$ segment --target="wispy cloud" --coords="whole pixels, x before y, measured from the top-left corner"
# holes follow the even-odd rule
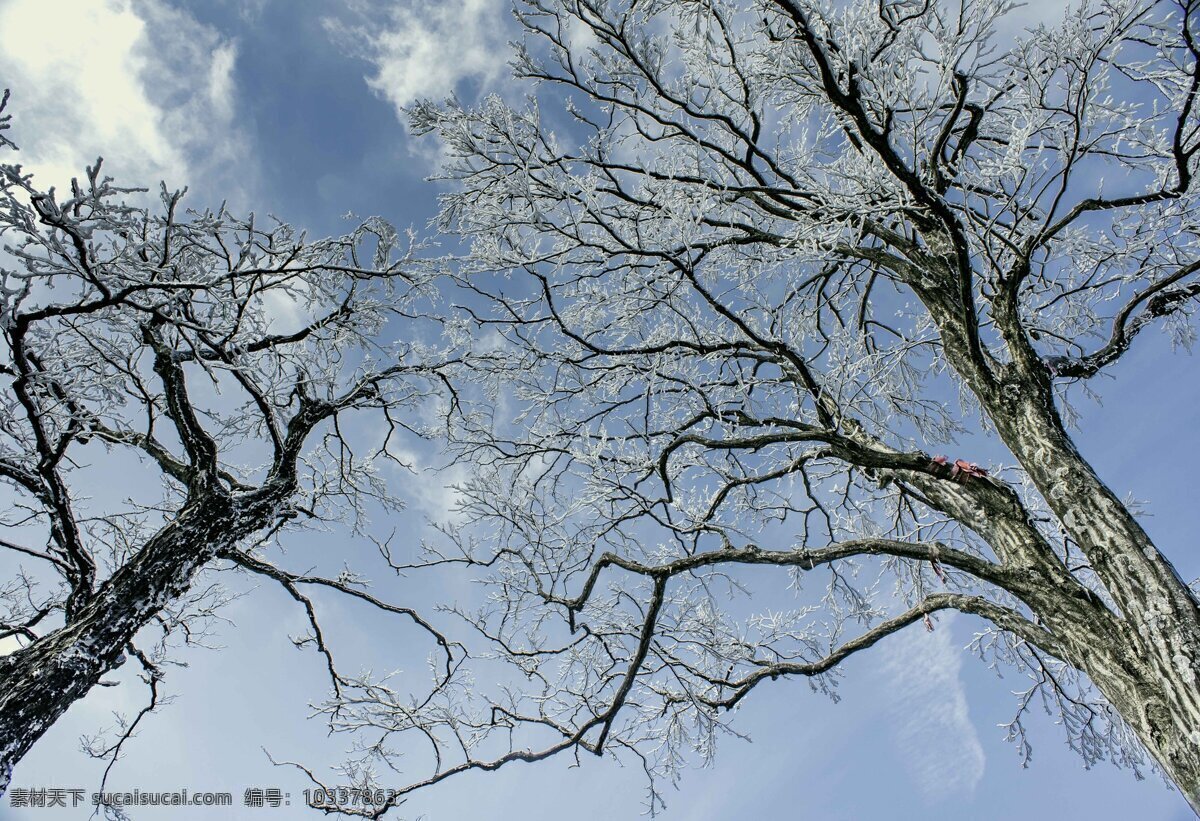
[[[941,616],[934,632],[912,627],[889,639],[884,646],[882,670],[890,679],[887,689],[893,741],[919,789],[929,799],[936,800],[973,791],[984,773],[986,758],[975,728],[969,717],[966,697],[960,675],[963,651],[953,643],[952,630],[954,614]]]
[[[0,31],[4,32],[4,47],[0,54],[0,75],[12,90],[11,112],[14,116],[12,136],[22,149],[20,160],[45,185],[66,186],[72,176],[82,176],[83,167],[104,155],[107,171],[126,184],[154,185],[160,179],[175,187],[203,179],[219,183],[225,196],[230,185],[244,186],[247,169],[234,167],[245,154],[235,121],[236,93],[233,77],[237,45],[183,11],[156,0],[56,0],[51,14],[43,0],[0,0]]]
[[[468,470],[460,464],[437,469],[424,457],[414,450],[393,443],[388,449],[390,455],[405,465],[410,472],[399,483],[407,502],[412,503],[419,512],[431,522],[457,524],[464,518],[461,509],[463,497],[458,487],[468,480]]]
[[[371,63],[373,70],[365,79],[370,88],[385,98],[398,110],[420,99],[448,97],[462,81],[473,80],[484,86],[492,85],[505,74],[509,51],[506,40],[506,4],[495,0],[447,0],[440,2],[415,1],[403,5],[389,4],[383,9],[372,3],[354,2],[349,4],[350,19],[325,18],[325,28],[341,48]]]

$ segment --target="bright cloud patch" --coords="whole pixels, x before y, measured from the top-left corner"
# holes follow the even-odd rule
[[[888,639],[884,646],[883,670],[890,678],[890,708],[893,739],[915,782],[926,797],[935,800],[973,791],[984,773],[985,755],[974,726],[969,717],[966,698],[960,676],[962,652],[952,641],[953,613],[941,616],[934,632],[928,632],[916,626]]]
[[[21,640],[16,637],[11,636],[0,639],[0,656],[11,654],[23,646]]]
[[[105,158],[106,171],[121,182],[152,185],[160,179],[179,187],[201,177],[210,178],[212,169],[226,168],[240,141],[232,125],[234,109],[233,71],[237,47],[187,14],[155,0],[55,0],[53,13],[47,13],[46,0],[0,0],[0,29],[5,35],[0,57],[0,74],[12,92],[9,112],[14,116],[11,136],[21,148],[20,160],[43,183],[64,188],[100,155]]]
[[[388,6],[389,11],[381,16],[367,4],[354,4],[352,8],[359,20],[353,24],[327,18],[326,28],[342,47],[370,61],[375,71],[366,78],[368,85],[398,109],[424,98],[440,99],[450,95],[461,81],[473,79],[487,85],[504,73],[509,51],[504,33],[506,4],[490,0],[447,0],[443,2],[423,2],[418,1],[399,6]]]

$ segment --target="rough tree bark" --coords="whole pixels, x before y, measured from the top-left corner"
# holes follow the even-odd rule
[[[277,522],[281,503],[292,494],[256,493],[238,498],[216,487],[199,490],[183,507],[173,522],[147,542],[138,554],[101,585],[74,614],[69,624],[0,659],[0,796],[7,790],[14,767],[69,707],[87,695],[102,677],[125,662],[124,655],[137,634],[167,605],[179,599],[187,591],[198,572],[220,554],[236,547],[244,538]]]
[[[1126,508],[1077,450],[1056,411],[1047,379],[1032,375],[1017,382],[1016,400],[979,391],[1003,441],[1025,469],[1071,538],[1080,548],[1103,583],[1120,618],[1114,620],[1113,644],[1097,646],[1096,637],[1109,631],[1096,631],[1093,622],[1065,623],[1057,628],[1083,651],[1072,663],[1084,670],[1184,794],[1192,808],[1200,815],[1200,651],[1200,611],[1193,593]]]

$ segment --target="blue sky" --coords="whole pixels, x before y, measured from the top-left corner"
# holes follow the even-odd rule
[[[0,84],[12,87],[13,133],[29,169],[61,186],[99,153],[121,183],[191,185],[194,206],[227,199],[235,209],[269,212],[322,234],[343,230],[342,214],[381,215],[400,226],[423,227],[435,210],[436,188],[423,181],[433,170],[437,146],[408,137],[396,109],[419,96],[521,94],[507,79],[507,37],[512,36],[505,0],[382,3],[245,0],[110,2],[103,0],[0,0]],[[1010,718],[1018,675],[1001,679],[961,650],[978,624],[962,616],[943,620],[932,634],[910,632],[848,665],[840,704],[811,693],[803,682],[777,682],[748,701],[738,724],[754,741],[726,740],[712,769],[688,771],[666,795],[668,820],[719,821],[768,815],[791,819],[934,818],[1187,819],[1186,803],[1152,776],[1142,783],[1104,763],[1087,772],[1048,720],[1033,716],[1033,765],[1025,771],[997,725]],[[297,810],[238,807],[246,787],[281,787],[297,805],[306,782],[293,770],[273,767],[264,753],[314,764],[338,762],[345,739],[326,737],[321,723],[305,721],[306,705],[323,694],[322,666],[316,654],[295,650],[286,635],[304,631],[302,613],[280,591],[260,589],[231,604],[216,637],[225,650],[188,652],[189,667],[172,671],[165,686],[176,699],[147,725],[109,782],[118,789],[230,791],[236,798],[234,812],[187,808],[171,814],[135,811],[134,819],[298,817]],[[1149,503],[1146,527],[1188,580],[1200,574],[1195,545],[1200,519],[1187,458],[1200,453],[1200,430],[1190,423],[1200,397],[1195,360],[1148,336],[1098,387],[1105,401],[1082,400],[1081,447],[1115,489]],[[623,819],[640,817],[645,788],[639,772],[611,761],[562,759],[454,780],[413,798],[395,817],[431,819]],[[111,709],[136,710],[142,691],[129,683],[97,692],[52,729],[15,772],[13,787],[96,787],[101,769],[78,752],[79,736],[111,724]],[[334,641],[352,657],[412,669],[430,649],[419,633],[342,601],[318,599]],[[429,605],[474,595],[452,578],[382,580],[375,591],[399,602]],[[401,530],[443,513],[445,473],[415,479],[396,475],[413,500]],[[296,543],[293,568],[374,550],[336,535]],[[79,818],[69,810],[15,810],[4,804],[0,819]],[[1057,0],[1021,12],[1026,25],[1059,12]]]

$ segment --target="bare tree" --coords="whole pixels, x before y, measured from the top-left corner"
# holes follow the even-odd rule
[[[527,34],[515,70],[545,91],[516,107],[494,97],[476,108],[423,102],[410,111],[414,128],[439,135],[447,155],[441,228],[469,239],[457,333],[476,346],[475,370],[505,413],[467,417],[457,435],[480,472],[463,490],[463,523],[448,532],[458,543],[430,560],[486,565],[496,588],[488,608],[463,613],[514,669],[503,699],[452,688],[427,711],[398,711],[390,698],[344,706],[348,725],[424,732],[444,753],[425,785],[461,771],[579,751],[634,754],[651,774],[669,771],[692,750],[708,755],[732,708],[764,682],[797,676],[830,691],[841,661],[945,610],[982,618],[975,649],[1032,677],[1010,729],[1025,750],[1023,710],[1041,694],[1083,758],[1140,767],[1148,754],[1200,812],[1200,615],[1196,595],[1071,440],[1068,402],[1156,325],[1188,345],[1200,287],[1200,215],[1195,188],[1200,7],[1194,2],[1093,1],[1003,47],[997,31],[1015,6],[1006,0],[522,0],[516,13]],[[793,608],[764,610],[730,595],[764,577],[749,567],[776,568],[802,590]],[[948,444],[967,431],[993,438],[1014,464],[982,467]]]
[[[0,795],[7,788],[15,765],[51,725],[110,671],[128,662],[139,665],[149,701],[110,743],[93,739],[87,750],[112,762],[148,712],[161,702],[161,682],[179,642],[200,643],[225,596],[215,581],[193,584],[204,570],[217,565],[244,571],[279,585],[306,611],[312,634],[293,640],[322,654],[334,693],[345,696],[357,686],[335,667],[310,591],[337,591],[367,606],[415,620],[440,646],[442,676],[451,662],[451,645],[414,612],[372,596],[362,575],[350,566],[334,578],[285,570],[264,555],[282,533],[340,519],[355,527],[364,512],[397,505],[379,469],[398,435],[419,432],[410,410],[441,389],[446,362],[416,344],[385,343],[414,297],[420,265],[403,254],[402,237],[380,220],[368,220],[346,236],[313,242],[282,222],[237,218],[224,211],[184,212],[181,192],[163,192],[151,208],[139,192],[112,186],[96,164],[65,198],[39,189],[19,165],[0,165],[0,233],[6,241],[0,267],[1,380],[0,475],[6,487],[0,550],[16,573],[0,586],[0,640],[20,639],[21,648],[0,658]],[[98,509],[88,498],[116,484],[130,502]],[[355,412],[375,413],[377,425],[347,425]],[[16,149],[0,132],[0,148]]]

